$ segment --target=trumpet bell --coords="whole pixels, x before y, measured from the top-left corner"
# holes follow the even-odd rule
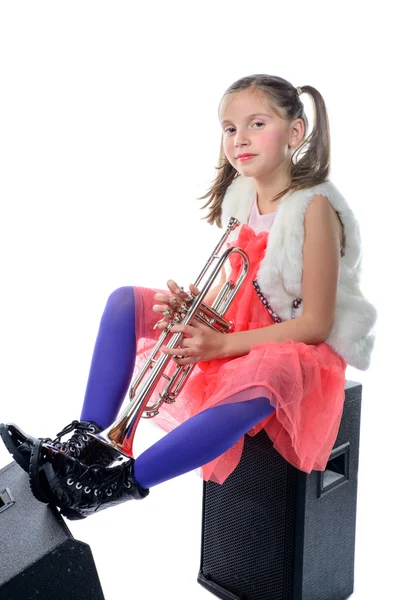
[[[112,425],[108,428],[99,433],[88,433],[86,434],[107,447],[123,455],[128,458],[134,458],[133,453],[133,436],[135,432],[131,432],[132,436],[129,435],[130,431],[128,426],[124,427],[125,423],[122,421],[116,426]]]

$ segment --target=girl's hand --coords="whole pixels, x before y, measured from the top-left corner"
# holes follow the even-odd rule
[[[215,331],[210,327],[199,321],[194,317],[190,325],[176,324],[170,329],[172,333],[182,332],[184,336],[181,340],[180,345],[182,348],[178,347],[172,348],[161,347],[160,351],[166,354],[181,356],[183,357],[172,359],[179,365],[193,364],[200,361],[208,361],[213,359],[225,357],[225,350],[226,334]]]
[[[171,296],[161,293],[155,293],[154,299],[159,302],[163,302],[165,304],[156,304],[152,307],[155,312],[162,313],[168,310],[170,311],[170,317],[168,318],[163,317],[161,321],[158,322],[154,328],[158,327],[163,329],[166,328],[175,315],[177,311],[176,311],[174,301],[177,300],[180,304],[184,299],[184,294],[177,284],[172,280],[168,280],[167,285],[171,292]],[[201,292],[194,285],[190,284],[189,289],[194,296],[196,296]],[[182,318],[184,316],[182,312],[181,314]]]

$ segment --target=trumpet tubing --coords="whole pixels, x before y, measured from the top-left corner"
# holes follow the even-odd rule
[[[219,257],[218,253],[229,235],[240,223],[236,218],[231,217],[225,232],[193,285],[199,289],[200,283],[214,261],[217,260],[217,264],[198,295],[194,297],[190,292],[185,294],[185,299],[176,310],[175,316],[161,334],[144,366],[131,383],[129,394],[129,402],[115,422],[102,432],[97,434],[89,434],[100,442],[113,448],[127,457],[133,458],[132,450],[133,440],[140,418],[152,418],[156,416],[162,403],[173,403],[181,391],[195,364],[177,366],[175,372],[169,377],[164,372],[173,356],[162,353],[156,358],[174,324],[190,324],[194,318],[221,333],[228,333],[232,328],[232,322],[226,320],[224,316],[248,273],[249,263],[246,253],[240,247],[232,247],[226,250]],[[239,254],[243,260],[242,269],[236,282],[226,280],[211,307],[202,301],[211,288],[229,256],[234,253]],[[168,381],[154,405],[147,405],[162,376]],[[166,348],[176,348],[179,355],[179,345],[183,337],[182,333],[176,332],[166,344]]]

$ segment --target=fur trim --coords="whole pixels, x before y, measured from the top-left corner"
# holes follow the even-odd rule
[[[326,342],[351,365],[361,370],[365,370],[369,367],[375,336],[372,330],[377,318],[377,312],[374,306],[365,299],[359,286],[362,258],[362,250],[359,226],[354,214],[343,196],[332,182],[329,181],[304,190],[288,193],[281,198],[278,204],[275,218],[269,234],[268,249],[260,263],[257,275],[257,282],[262,293],[275,313],[284,321],[302,315],[303,305],[295,300],[301,298],[302,290],[301,286],[303,266],[302,251],[304,240],[304,215],[314,195],[321,194],[326,196],[341,218],[344,228],[344,255],[341,257],[334,324]],[[223,227],[227,226],[230,217],[236,217],[242,224],[230,233],[227,242],[235,241],[239,236],[241,225],[248,222],[252,205],[257,194],[254,179],[239,175],[227,189],[223,200],[221,218]]]

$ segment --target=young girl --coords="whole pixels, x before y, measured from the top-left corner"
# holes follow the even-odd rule
[[[180,348],[162,350],[172,356],[165,373],[170,374],[180,365],[195,365],[175,403],[162,405],[152,423],[169,433],[133,460],[87,436],[110,426],[117,417],[132,378],[141,369],[163,329],[174,312],[174,301],[183,299],[183,291],[170,279],[166,290],[122,286],[111,294],[104,310],[94,351],[81,417],[63,429],[55,439],[30,437],[13,424],[1,425],[2,438],[17,462],[29,473],[32,491],[39,500],[58,506],[66,518],[82,518],[107,507],[134,498],[145,498],[151,487],[196,468],[203,479],[222,484],[240,461],[245,433],[254,436],[263,428],[274,443],[274,448],[291,464],[302,471],[324,470],[339,430],[344,400],[345,372],[347,364],[363,370],[368,368],[373,347],[376,310],[360,292],[361,246],[358,222],[343,196],[329,179],[330,163],[330,139],[328,118],[323,98],[313,86],[298,88],[278,76],[254,75],[237,80],[224,94],[219,107],[222,141],[218,171],[210,191],[200,199],[209,197],[207,222],[222,229],[233,215],[242,224],[230,233],[225,246],[239,246],[249,257],[249,273],[224,317],[235,324],[230,333],[220,333],[194,319],[190,325],[175,324],[171,331],[183,333]],[[204,301],[211,306],[225,280],[240,271],[243,259],[232,253],[220,283],[211,290]],[[314,104],[314,130],[307,136],[308,124],[300,94],[308,93]],[[165,387],[165,378],[161,377],[156,393]],[[188,288],[195,296],[200,291],[192,285]],[[72,437],[62,443],[61,438],[72,431]]]

